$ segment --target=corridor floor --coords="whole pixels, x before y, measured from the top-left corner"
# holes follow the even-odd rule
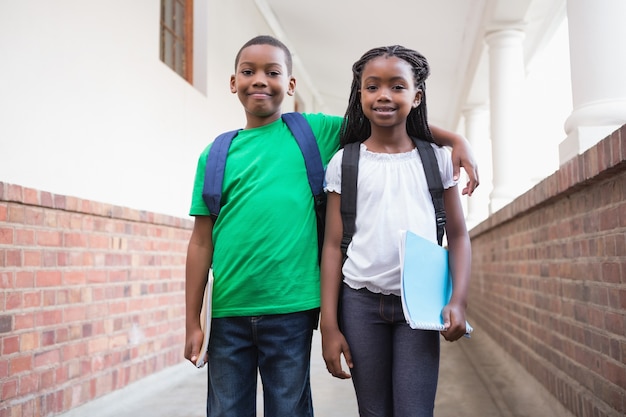
[[[440,377],[434,417],[573,417],[549,393],[485,334],[475,327],[472,338],[453,343],[442,342]],[[189,363],[184,362],[136,382],[123,389],[98,399],[61,415],[66,417],[205,417],[206,369],[198,370]],[[351,381],[332,378],[326,370],[321,355],[319,332],[315,332],[312,357],[312,387],[316,417],[359,417]],[[259,389],[258,416],[263,416],[261,395]]]

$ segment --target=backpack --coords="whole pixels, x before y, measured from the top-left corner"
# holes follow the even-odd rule
[[[343,226],[343,235],[341,246],[344,262],[347,257],[347,250],[355,230],[359,151],[361,142],[345,144],[342,162],[341,195],[340,207]],[[446,217],[443,199],[443,186],[435,154],[430,142],[416,138],[412,139],[418,150],[425,173],[429,189],[435,210],[435,219],[437,227],[437,242],[441,246],[445,229]]]
[[[321,249],[323,242],[323,237],[325,221],[326,201],[326,194],[323,188],[324,170],[318,146],[312,129],[300,112],[283,113],[282,118],[292,133],[302,152],[307,172],[308,181],[312,192],[317,224],[318,246],[318,262],[321,258]],[[226,160],[231,142],[241,129],[238,129],[220,134],[214,141],[207,157],[204,185],[202,196],[215,223],[221,207],[221,197]]]

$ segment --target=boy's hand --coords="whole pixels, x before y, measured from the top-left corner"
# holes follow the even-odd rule
[[[328,371],[335,377],[341,379],[346,379],[351,378],[351,375],[343,370],[341,364],[341,354],[343,353],[344,357],[349,368],[352,368],[353,366],[350,350],[346,340],[342,333],[337,329],[335,330],[322,332],[322,347],[323,355]]]
[[[442,315],[445,329],[439,333],[448,341],[452,342],[458,340],[466,334],[466,328],[465,309],[457,305],[451,304],[447,304],[442,311]]]
[[[204,335],[201,328],[199,326],[195,329],[187,331],[186,341],[184,354],[185,358],[195,365],[199,357],[202,346]]]
[[[471,196],[474,191],[479,185],[479,178],[477,162],[474,157],[470,144],[466,141],[456,143],[452,150],[453,174],[454,180],[458,180],[460,177],[460,168],[463,167],[467,174],[469,179],[465,187],[462,191],[463,195]]]

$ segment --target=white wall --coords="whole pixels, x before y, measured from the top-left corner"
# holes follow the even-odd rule
[[[241,45],[254,35],[270,33],[252,1],[220,2],[197,0],[196,35],[201,34],[196,56],[199,78],[195,89],[159,60],[159,0],[119,0],[97,1],[71,0],[23,0],[12,2],[1,0],[0,7],[0,181],[67,195],[183,217],[187,216],[197,158],[202,149],[221,131],[244,126],[244,114],[236,97],[229,90],[229,78],[233,71],[235,55]],[[294,103],[287,101],[284,110],[289,110]]]

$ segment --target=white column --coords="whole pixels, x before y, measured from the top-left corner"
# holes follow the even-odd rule
[[[490,211],[493,213],[512,201],[525,186],[519,180],[525,177],[522,168],[523,159],[520,154],[524,145],[519,136],[519,124],[524,122],[520,116],[519,107],[521,99],[521,90],[525,79],[523,49],[524,32],[515,28],[490,31],[486,36],[489,53],[490,103],[493,179],[493,188],[490,198]]]
[[[492,189],[492,159],[491,144],[489,128],[489,113],[486,105],[479,105],[467,108],[463,112],[465,123],[465,135],[471,145],[478,163],[480,179],[480,185],[474,192],[471,197],[467,198],[467,212],[466,221],[468,229],[471,229],[489,216],[489,196]]]
[[[626,122],[626,26],[623,22],[626,18],[626,0],[567,0],[567,11],[569,31],[573,111],[564,124],[567,137],[559,146],[559,158],[561,164],[589,148]]]

